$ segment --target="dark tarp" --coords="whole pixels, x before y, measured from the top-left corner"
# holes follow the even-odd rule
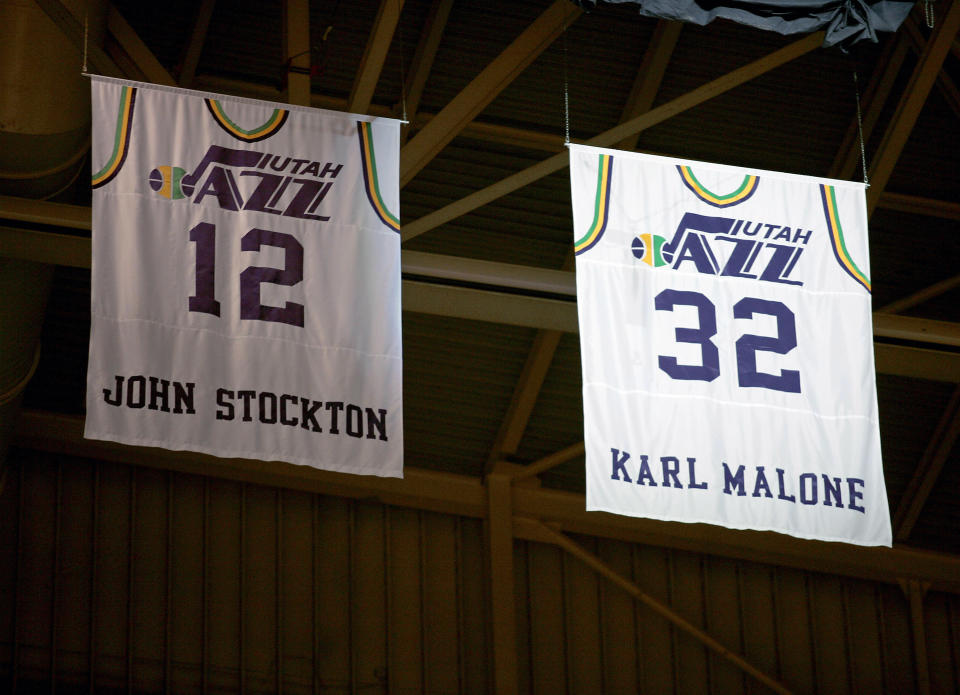
[[[896,31],[914,5],[913,1],[885,0],[687,0],[604,0],[610,3],[629,3],[639,5],[640,15],[688,22],[704,25],[719,17],[758,28],[783,34],[806,33],[825,30],[824,46],[838,45],[843,49],[861,40],[877,41],[876,31]],[[577,4],[588,8],[596,5],[598,0],[573,0]]]

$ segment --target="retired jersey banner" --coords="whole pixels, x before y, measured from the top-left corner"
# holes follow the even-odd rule
[[[873,352],[866,207],[864,185],[571,145],[570,158],[583,381],[588,509],[663,520],[712,523],[738,529],[772,530],[803,538],[890,546],[891,530],[881,460]]]
[[[87,389],[86,437],[140,445],[197,451],[222,456],[286,461],[335,471],[402,477],[402,384],[399,205],[399,121],[318,110],[95,77],[92,81],[93,256],[92,261],[92,319]]]

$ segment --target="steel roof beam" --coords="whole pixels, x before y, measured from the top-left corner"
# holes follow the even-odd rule
[[[64,34],[78,49],[81,53],[86,51],[87,67],[90,72],[112,77],[124,77],[123,72],[113,59],[95,42],[91,43],[85,40],[86,31],[84,26],[64,5],[60,0],[36,0],[36,3],[44,12],[61,30]]]
[[[216,0],[202,0],[198,8],[190,38],[184,50],[179,77],[179,86],[186,88],[192,87],[202,50],[208,31]]]
[[[373,95],[383,67],[400,15],[404,0],[382,0],[368,39],[347,104],[347,110],[353,113],[366,114],[369,110]]]
[[[626,102],[620,121],[625,122],[650,110],[663,79],[677,42],[682,26],[681,22],[661,19],[657,23],[650,41],[642,59],[638,72]],[[640,133],[634,133],[613,146],[618,149],[632,150],[636,147]]]
[[[735,70],[588,140],[587,144],[605,147],[611,146],[629,136],[638,133],[745,83],[771,70],[820,47],[823,36],[823,32],[817,32]],[[567,152],[563,152],[463,198],[402,227],[402,237],[404,241],[426,232],[568,166],[569,160]],[[403,152],[401,152],[401,168],[403,165]]]
[[[288,103],[307,106],[311,105],[310,46],[310,29],[309,0],[284,0],[282,23],[282,50],[285,57],[284,75],[286,88],[283,98]]]
[[[862,120],[856,115],[852,118],[839,148],[835,159],[827,174],[829,178],[844,179],[852,179],[861,156],[861,121],[862,123],[862,142],[868,142],[908,52],[908,42],[902,34],[897,34],[889,40],[879,58],[861,98]]]
[[[400,168],[400,186],[404,186],[446,146],[471,121],[563,32],[568,24],[583,12],[567,0],[556,1],[546,10],[486,67],[425,126],[422,130],[401,149]]]
[[[576,304],[572,301],[405,279],[402,288],[403,310],[571,333],[578,332]],[[90,238],[36,231],[0,221],[0,256],[75,267],[90,267]],[[526,289],[542,295],[535,287],[572,287],[574,273],[427,254],[413,256],[413,268],[422,268],[425,263],[433,268],[433,279],[444,277],[443,266],[449,265],[448,279],[458,282],[465,281],[465,269],[476,263],[478,284],[485,285],[496,277],[513,276],[511,289]],[[874,347],[877,372],[903,376],[960,382],[960,353],[877,342]],[[960,336],[960,324],[875,314],[875,335],[916,342],[956,344]],[[0,219],[5,200],[0,197]],[[408,252],[403,252],[401,262],[405,264]]]
[[[949,402],[899,503],[892,521],[894,536],[896,541],[906,541],[909,537],[930,494],[960,434],[960,385],[958,385]]]
[[[428,77],[432,69],[439,45],[453,4],[453,0],[433,0],[425,25],[425,29],[416,49],[407,80],[406,106],[411,123],[406,126],[401,137],[401,146],[405,143],[412,130],[415,116],[418,111],[423,91]]]
[[[949,201],[944,201],[917,196],[893,193],[884,191],[881,195],[876,207],[914,214],[934,217],[943,219],[960,220],[960,203]]]
[[[176,86],[176,82],[116,8],[110,4],[107,13],[107,28],[110,34],[131,60],[136,67],[144,76],[148,82],[169,86]]]
[[[564,150],[564,135],[542,132],[477,121],[473,121],[463,128],[461,136],[489,142],[496,142],[534,150],[556,153]],[[877,207],[948,219],[960,219],[960,203],[951,202],[897,193],[883,192]],[[280,99],[280,92],[268,86],[200,74],[197,78],[197,88],[274,101]],[[311,104],[316,107],[342,111],[346,110],[346,99],[315,94],[311,98]],[[395,118],[395,112],[387,107],[372,105],[369,114]],[[414,127],[422,127],[435,118],[435,114],[420,112],[415,117]],[[646,151],[651,154],[664,154],[650,151]],[[840,178],[831,174],[831,178]]]
[[[575,274],[571,272],[416,252],[403,251],[401,257],[402,271],[409,277],[403,281],[403,306],[404,310],[574,333],[578,331],[575,297]],[[90,208],[0,196],[0,256],[77,267],[90,267],[90,237],[39,231],[19,223],[40,224],[67,229],[90,229]],[[878,313],[874,317],[874,336],[933,345],[960,346],[960,324]],[[921,376],[929,370],[933,379],[957,380],[960,353],[937,352],[939,361],[922,359],[913,364],[900,367],[890,360],[909,348],[886,347],[882,362],[878,354],[878,369],[891,373]],[[455,284],[442,284],[435,281],[447,281]],[[913,374],[922,367],[924,373]]]
[[[512,509],[512,494],[510,478],[498,472],[494,472],[486,479],[487,501],[485,536],[490,583],[492,649],[494,692],[512,695],[518,693],[517,624],[513,557],[514,553],[514,519]]]
[[[960,116],[960,93],[955,82],[944,69],[937,73],[936,85],[955,115]],[[904,29],[912,47],[917,53],[922,53],[926,43],[920,28],[913,16],[908,16],[903,25]]]
[[[535,336],[506,413],[496,436],[485,466],[485,472],[489,472],[496,461],[516,454],[563,333],[559,331],[539,330]],[[626,121],[649,110],[659,89],[682,26],[680,22],[661,20],[656,23],[653,35],[644,53],[639,70],[620,120]],[[633,149],[640,135],[635,134],[620,142],[617,147]],[[573,270],[574,258],[571,247],[563,266],[563,270]]]
[[[895,314],[917,306],[931,299],[941,295],[959,286],[960,286],[960,275],[956,275],[922,289],[908,296],[892,302],[877,310],[877,313],[884,314],[888,313]]]
[[[945,15],[937,24],[922,53],[881,142],[870,171],[870,187],[867,191],[868,214],[872,214],[918,118],[960,26],[960,2],[954,0]]]

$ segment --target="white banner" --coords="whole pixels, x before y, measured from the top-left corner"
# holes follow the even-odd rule
[[[402,354],[401,350],[398,121],[200,93],[103,78],[92,78],[93,257],[92,262],[92,315],[85,437],[138,445],[193,450],[222,456],[286,461],[330,470],[402,477]]]
[[[772,530],[804,538],[890,546],[891,530],[881,460],[873,354],[866,209],[863,185],[579,146],[570,146],[570,159],[583,379],[588,509],[664,520],[711,523],[739,529]]]

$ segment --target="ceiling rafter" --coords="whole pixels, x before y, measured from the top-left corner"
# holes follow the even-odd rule
[[[950,346],[960,346],[960,323],[942,321],[874,312],[873,317],[873,331],[875,336],[900,340],[908,340]]]
[[[411,122],[403,131],[401,137],[401,147],[405,144],[412,131],[412,127],[421,101],[423,91],[432,68],[454,0],[434,0],[430,8],[423,33],[417,45],[407,81],[406,109]]]
[[[904,541],[908,539],[954,445],[960,435],[960,384],[954,391],[914,473],[898,505],[892,521],[894,537],[896,541]]]
[[[510,478],[498,471],[487,476],[486,483],[488,506],[486,512],[485,536],[490,574],[492,653],[494,685],[494,692],[512,695],[518,692],[517,627],[513,557],[514,551],[514,522]]]
[[[553,153],[564,152],[564,135],[542,132],[479,121],[473,121],[464,128],[462,136],[489,142],[494,142]],[[898,193],[883,192],[877,207],[948,219],[960,219],[960,203],[951,202]],[[277,102],[281,98],[279,90],[263,85],[200,74],[196,79],[196,88]],[[318,94],[312,94],[311,103],[314,107],[346,111],[346,99]],[[372,105],[369,112],[372,116],[396,117],[394,111],[389,107]],[[414,127],[420,127],[434,118],[435,114],[420,111],[415,118]],[[637,151],[653,154],[666,154],[641,149]]]
[[[887,184],[898,159],[918,118],[960,26],[960,2],[953,0],[943,18],[938,22],[926,44],[877,151],[870,173],[871,186],[867,191],[867,202],[868,214],[872,215],[880,196]]]
[[[489,473],[497,461],[508,459],[516,453],[532,413],[557,348],[564,333],[559,330],[549,330],[539,329],[535,335],[520,375],[515,386],[510,402],[493,443],[484,468],[484,473]]]
[[[585,511],[584,495],[526,485],[511,486],[513,516],[544,520],[560,531],[647,544],[754,562],[772,564],[896,584],[898,578],[929,581],[933,590],[960,593],[960,556],[902,547],[885,548],[810,541],[770,532],[744,531],[703,524],[683,524]],[[83,439],[83,416],[24,411],[13,444],[38,451],[137,465],[276,487],[353,498],[376,498],[382,503],[483,519],[487,513],[486,489],[481,478],[433,471],[407,465],[404,479],[361,476],[251,459],[228,459],[189,452],[126,446],[104,441]],[[520,526],[514,523],[514,538],[536,540]]]
[[[711,81],[687,93],[592,138],[586,143],[603,147],[610,146],[626,137],[653,126],[757,77],[818,48],[822,44],[823,32],[817,32],[797,41]],[[403,226],[401,238],[405,241],[426,232],[542,178],[566,167],[569,161],[567,152],[562,152]]]
[[[506,287],[570,296],[568,300],[404,279],[402,293],[403,308],[408,311],[575,333],[578,329],[573,273],[539,268],[420,253],[412,256],[405,250],[401,257],[402,270],[413,275],[447,279],[458,283],[465,280],[486,287]],[[0,196],[0,256],[60,265],[90,268],[90,242],[88,237],[43,232],[19,226],[20,222],[31,222],[66,228],[89,229],[90,208]],[[950,381],[960,381],[960,353],[886,344],[875,343],[877,370],[886,373]],[[960,345],[960,324],[876,313],[873,318],[875,337],[938,345]]]
[[[179,75],[179,86],[188,88],[192,86],[215,6],[216,0],[202,0],[198,8],[190,38],[184,48]]]
[[[632,581],[624,577],[597,556],[587,550],[564,534],[539,521],[522,518],[516,520],[516,525],[523,527],[527,534],[538,536],[540,541],[558,546],[622,589],[677,628],[690,636],[775,692],[784,695],[791,695],[792,691],[737,652],[730,650],[708,632],[696,626],[681,616],[671,608],[644,591]]]
[[[842,141],[837,151],[837,155],[827,174],[828,178],[843,179],[851,179],[857,167],[861,153],[860,144],[869,141],[879,117],[905,59],[908,51],[908,41],[900,33],[888,40],[863,93],[862,104],[862,118],[858,119],[856,115],[852,118]]]
[[[955,82],[946,71],[942,70],[937,73],[936,85],[955,115],[960,116],[960,93]],[[911,47],[918,53],[922,53],[926,42],[921,30],[912,14],[904,22],[903,27],[905,34],[909,39]]]
[[[471,121],[537,57],[583,12],[567,0],[556,1],[494,59],[413,138],[401,149],[400,166],[400,186],[404,186],[446,146]]]
[[[497,460],[516,454],[562,336],[562,332],[539,330],[535,336],[509,405],[488,456],[484,471],[489,472]],[[621,122],[627,121],[649,110],[660,87],[682,27],[682,23],[659,20],[642,58],[639,70],[626,102],[621,118]],[[634,134],[620,142],[618,146],[628,149],[634,149],[640,134]],[[563,270],[573,270],[574,258],[571,247],[563,266]]]
[[[143,74],[147,81],[167,86],[176,86],[176,82],[117,9],[113,5],[109,5],[107,13],[107,27],[110,34]]]
[[[283,53],[285,60],[285,76],[286,87],[284,100],[292,104],[309,106],[311,102],[310,49],[310,21],[308,0],[284,0],[283,7],[282,33]]]
[[[898,300],[892,302],[877,310],[877,313],[888,313],[895,314],[910,309],[960,286],[960,275],[957,275],[926,287]]]
[[[873,347],[876,372],[898,376],[955,383],[960,382],[960,356],[955,352],[947,352],[922,348],[911,347],[889,343],[875,342]]]
[[[515,470],[512,475],[513,481],[519,481],[531,477],[536,476],[558,466],[585,455],[585,442],[581,441]]]
[[[894,210],[914,214],[954,220],[960,220],[960,203],[949,201],[942,201],[918,196],[893,193],[884,191],[876,206],[880,208]]]
[[[659,90],[680,34],[682,23],[660,19],[655,26],[653,34],[643,57],[620,119],[622,123],[649,111]],[[633,150],[637,145],[640,133],[634,133],[613,146],[618,149]]]
[[[85,41],[85,31],[84,26],[64,5],[60,0],[36,0],[37,4],[43,11],[60,29],[72,44],[82,52],[86,51],[86,59],[87,67],[90,72],[112,77],[124,77],[122,70],[103,48],[94,42]]]
[[[366,114],[369,110],[373,95],[381,74],[388,50],[398,23],[404,0],[382,0],[365,48],[347,104],[347,110],[352,113]]]

